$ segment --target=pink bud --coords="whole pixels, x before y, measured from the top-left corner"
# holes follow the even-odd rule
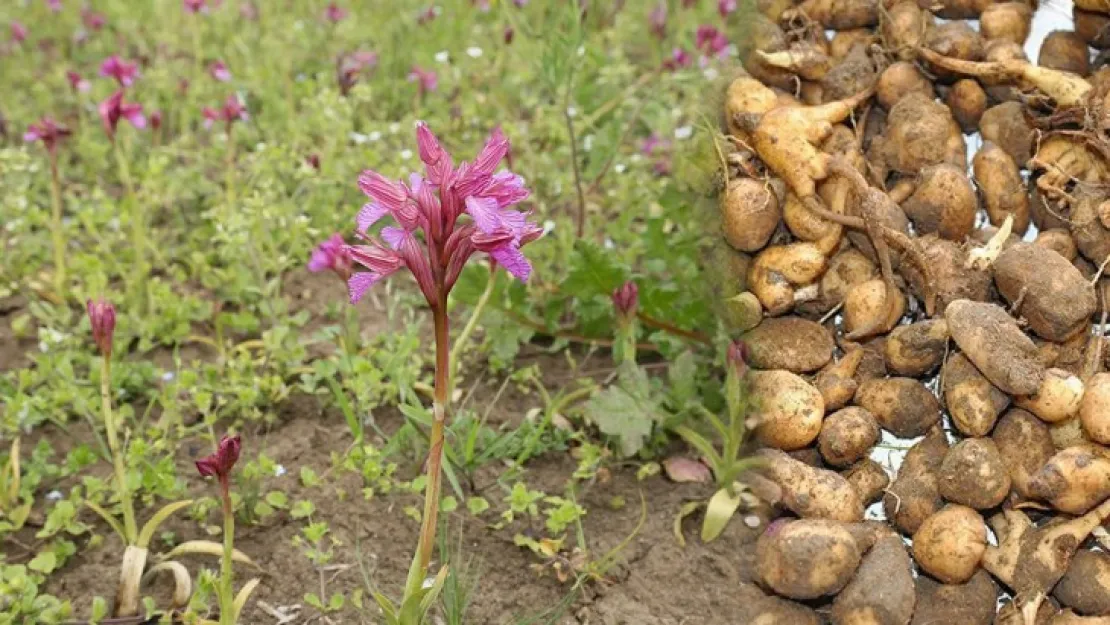
[[[744,341],[735,341],[729,345],[727,355],[729,366],[741,376],[747,372],[748,368],[748,360],[749,356],[748,347]]]
[[[87,312],[92,330],[94,340],[102,354],[106,357],[110,357],[112,350],[112,342],[116,320],[116,312],[114,306],[104,298],[95,302],[90,298],[87,302]]]
[[[225,435],[219,443],[215,452],[195,462],[198,471],[202,477],[216,477],[221,481],[221,486],[226,487],[228,478],[232,469],[239,457],[241,449],[241,437],[237,435],[231,438]]]
[[[612,298],[613,304],[619,316],[626,319],[635,315],[638,307],[638,287],[636,283],[630,280],[613,291]]]

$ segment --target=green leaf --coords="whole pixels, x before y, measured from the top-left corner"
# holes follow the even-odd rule
[[[107,601],[101,596],[95,596],[93,599],[91,611],[91,621],[96,622],[102,620],[107,616],[109,607]]]
[[[673,528],[674,534],[679,545],[684,547],[686,544],[685,536],[682,530],[682,523],[685,518],[693,513],[704,504],[700,501],[694,501],[683,504],[675,518]]]
[[[701,532],[701,538],[703,542],[710,542],[719,536],[740,505],[739,493],[734,495],[726,487],[715,492],[708,502]]]
[[[155,532],[161,524],[175,512],[191,505],[194,500],[182,500],[165,505],[154,514],[142,528],[136,542],[137,546],[144,548],[148,548]]]
[[[314,592],[309,592],[304,595],[304,602],[310,606],[314,607],[318,610],[324,610],[323,602],[321,600]]]
[[[336,592],[330,598],[328,604],[328,611],[336,611],[342,609],[345,603],[345,599],[342,593]]]
[[[575,241],[574,252],[570,259],[570,272],[561,285],[564,292],[571,294],[580,299],[585,299],[592,295],[603,295],[607,297],[618,287],[626,281],[630,273],[626,267],[618,263],[613,252],[604,250],[596,244],[583,239]]]
[[[315,511],[315,506],[311,501],[305,500],[298,500],[293,506],[290,511],[291,517],[295,519],[302,519],[311,516]]]
[[[284,492],[278,491],[271,491],[266,495],[265,499],[268,504],[274,508],[283,509],[288,505],[288,497]]]
[[[56,568],[58,563],[56,554],[52,551],[44,551],[37,554],[27,565],[32,570],[45,574],[49,574]]]
[[[320,480],[316,472],[311,468],[307,466],[302,466],[300,470],[300,480],[303,486],[310,488],[318,484]]]
[[[440,511],[443,513],[450,513],[454,511],[458,508],[458,502],[456,498],[452,496],[446,496],[441,498],[440,503]]]
[[[670,393],[676,407],[682,407],[694,398],[696,394],[696,366],[693,352],[685,351],[671,364],[668,370],[668,374],[670,385]]]
[[[602,433],[613,437],[617,440],[621,454],[626,457],[634,455],[641,450],[652,433],[654,425],[662,421],[664,415],[659,411],[658,401],[654,398],[649,379],[644,371],[633,362],[626,362],[621,365],[618,383],[594,395],[585,406],[586,416],[596,424]]]
[[[476,516],[488,510],[490,506],[489,502],[483,497],[474,496],[468,498],[466,503],[468,511],[473,515]]]

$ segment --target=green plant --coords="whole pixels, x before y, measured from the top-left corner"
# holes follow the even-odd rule
[[[8,457],[0,471],[0,533],[17,530],[23,525],[31,511],[32,501],[30,497],[25,497],[21,491],[20,438],[16,437],[12,442]]]
[[[718,489],[705,505],[706,510],[701,533],[702,540],[708,542],[718,537],[740,505],[742,486],[737,480],[743,471],[756,466],[758,459],[741,457],[741,452],[748,433],[747,421],[750,399],[745,378],[748,368],[746,362],[746,348],[743,343],[737,342],[728,347],[728,370],[726,380],[726,417],[722,419],[703,406],[698,405],[698,412],[712,428],[713,435],[720,438],[720,450],[708,438],[688,425],[677,425],[673,430],[699,453],[711,469]],[[679,518],[692,512],[693,508],[685,507]]]

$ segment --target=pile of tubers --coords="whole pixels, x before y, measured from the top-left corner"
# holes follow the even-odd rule
[[[1049,33],[1034,64],[1023,51],[1036,7],[1023,1],[959,0],[756,0],[757,16],[740,53],[743,67],[726,87],[718,139],[720,236],[715,265],[728,267],[721,316],[749,343],[758,479],[775,483],[768,501],[783,512],[757,539],[755,571],[759,586],[777,598],[755,622],[784,625],[831,622],[835,625],[1110,625],[1110,383],[1110,345],[1104,335],[1110,279],[1102,274],[1110,258],[1110,68],[1090,48],[1110,50],[1110,0],[1076,0],[1073,30]],[[897,439],[908,448],[896,470],[873,460],[875,446]],[[979,133],[983,145],[969,158],[967,136]],[[864,520],[873,505],[883,520]]]

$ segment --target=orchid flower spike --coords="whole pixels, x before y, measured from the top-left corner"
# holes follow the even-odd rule
[[[241,449],[241,437],[238,435],[231,437],[225,435],[218,443],[216,452],[194,462],[201,477],[216,477],[225,486],[231,471],[239,457]]]
[[[134,128],[141,129],[146,127],[147,121],[143,113],[143,105],[136,103],[124,103],[123,99],[124,91],[120,89],[104,101],[97,107],[104,127],[110,138],[114,141],[116,131],[120,118],[126,119]]]
[[[25,142],[41,141],[50,154],[54,154],[60,141],[73,133],[69,129],[57,123],[50,117],[44,117],[36,124],[31,124],[23,136]]]
[[[130,62],[123,60],[119,55],[112,55],[103,61],[100,67],[99,74],[102,77],[109,77],[113,78],[123,87],[131,86],[139,74],[138,64],[134,62]]]
[[[112,352],[112,342],[116,320],[116,312],[113,304],[106,300],[102,299],[96,301],[89,299],[86,304],[88,318],[89,318],[95,343],[103,356],[110,357]]]

